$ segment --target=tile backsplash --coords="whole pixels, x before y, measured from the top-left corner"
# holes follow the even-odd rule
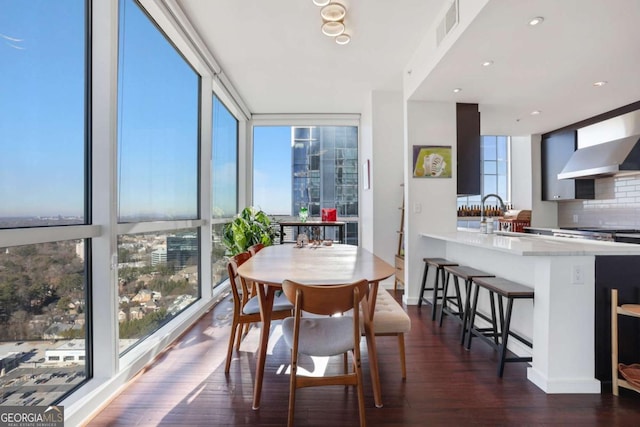
[[[633,175],[596,179],[595,184],[595,200],[586,200],[558,203],[558,226],[563,227],[590,226],[611,227],[624,227],[640,229],[640,173]]]

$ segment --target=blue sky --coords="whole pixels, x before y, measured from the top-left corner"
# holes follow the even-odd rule
[[[0,0],[0,206],[0,216],[82,216],[84,207],[85,10],[83,0],[52,1],[48,0]],[[118,188],[120,217],[152,217],[156,213],[183,218],[197,218],[197,200],[198,76],[141,10],[130,0],[126,0],[121,11],[119,55],[118,124]],[[255,133],[255,204],[271,214],[290,214],[291,198],[290,155],[291,127],[259,127]],[[214,103],[214,149],[218,155],[213,165],[214,214],[232,215],[236,208],[237,153],[223,148],[225,141],[237,139],[236,121],[221,103]]]
[[[81,215],[83,211],[84,78],[84,9],[82,1],[69,2],[0,0],[0,216],[61,214],[66,215]],[[57,29],[52,28],[53,23],[58,23]]]
[[[292,186],[291,179],[291,127],[275,126],[260,126],[254,128],[254,159],[254,175],[253,179],[254,197],[253,205],[260,208],[270,215],[291,215],[291,190]]]

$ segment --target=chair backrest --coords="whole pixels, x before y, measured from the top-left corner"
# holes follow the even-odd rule
[[[265,247],[266,246],[262,243],[257,243],[248,248],[249,253],[250,252],[252,256],[254,255]]]
[[[238,267],[251,258],[251,254],[248,252],[243,252],[230,258],[227,264],[227,268],[232,291],[233,293],[234,305],[243,306],[248,298],[249,292],[247,284],[244,278],[240,277],[238,273]]]
[[[282,284],[283,291],[289,300],[296,305],[296,310],[300,310],[321,315],[330,315],[338,313],[342,313],[358,307],[367,293],[368,287],[368,282],[364,279],[348,284],[330,285],[308,285],[286,280]],[[368,314],[368,306],[364,298],[363,309]]]

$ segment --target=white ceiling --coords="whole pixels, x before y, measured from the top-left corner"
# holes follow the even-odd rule
[[[479,103],[482,133],[520,135],[546,132],[640,100],[640,0],[490,0],[484,8],[413,94],[411,100]],[[343,0],[348,9],[346,24],[353,42],[341,47],[320,32],[319,8],[309,0],[179,0],[180,5],[252,113],[361,113],[366,97],[374,90],[402,90],[402,74],[423,37],[434,37],[430,30],[435,20],[452,0],[403,0],[395,2],[384,0]],[[533,16],[544,16],[543,25],[531,27],[526,24]],[[488,59],[495,62],[491,67],[481,67],[481,62]],[[609,83],[602,87],[594,87],[593,83],[602,79]],[[543,112],[535,117],[530,114],[534,109]],[[451,91],[456,86],[463,90],[456,94]]]

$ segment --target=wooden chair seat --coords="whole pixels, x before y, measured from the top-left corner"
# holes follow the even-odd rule
[[[370,316],[368,301],[366,297],[369,285],[365,279],[353,283],[338,285],[306,285],[286,280],[281,284],[287,299],[295,303],[294,317],[284,319],[282,328],[284,340],[291,349],[291,371],[288,416],[288,426],[292,427],[294,423],[296,389],[304,387],[334,385],[351,385],[356,386],[361,427],[366,425],[360,346],[360,311],[368,329]],[[298,354],[305,354],[311,356],[333,356],[347,353],[351,352],[354,372],[349,372],[345,365],[345,372],[341,375],[327,375],[319,377],[310,377],[298,375]],[[329,316],[338,313],[345,313],[350,311],[351,315],[344,315],[337,317],[316,317],[306,318],[302,317],[303,311],[314,315]]]

